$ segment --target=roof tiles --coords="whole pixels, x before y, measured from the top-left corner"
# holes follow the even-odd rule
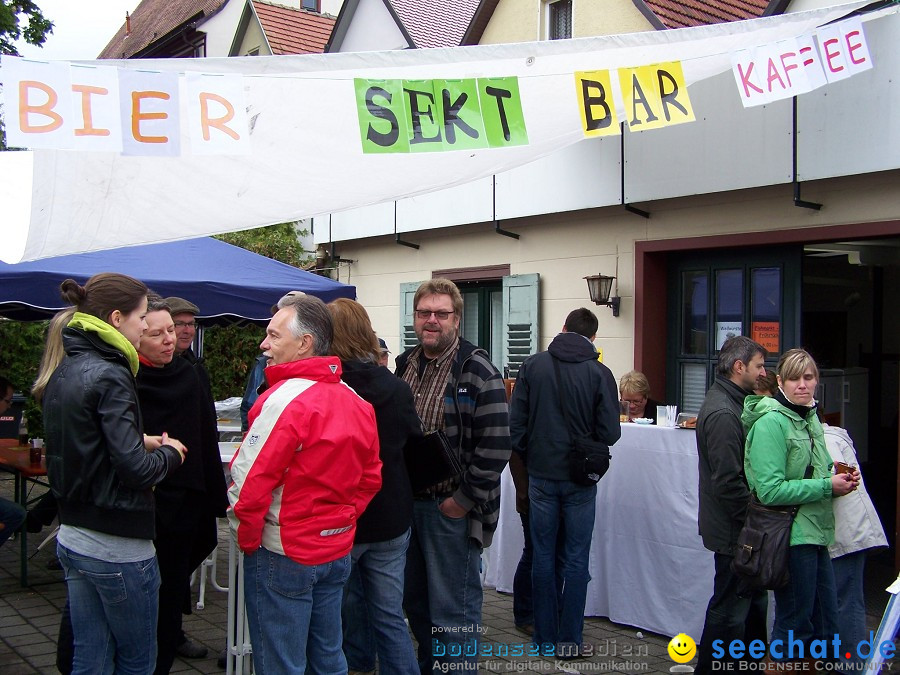
[[[253,0],[252,4],[264,31],[273,55],[322,53],[335,24],[335,17],[257,0]]]
[[[125,16],[120,28],[98,57],[102,59],[120,59],[129,58],[196,16],[208,17],[220,9],[228,0],[142,0],[130,16],[131,33],[126,36]]]
[[[761,17],[769,3],[768,0],[642,0],[646,5],[660,20],[668,28],[678,28],[714,24]]]
[[[460,46],[479,4],[479,0],[388,0],[417,48]]]

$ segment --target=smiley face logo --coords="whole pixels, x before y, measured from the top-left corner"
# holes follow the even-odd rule
[[[669,642],[667,650],[670,657],[673,661],[680,664],[684,664],[693,659],[696,653],[696,643],[690,636],[684,633],[679,633]]]

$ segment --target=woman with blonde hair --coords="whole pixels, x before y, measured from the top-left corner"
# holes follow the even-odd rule
[[[32,395],[39,405],[51,376],[65,355],[62,336],[63,331],[70,321],[75,312],[75,307],[70,307],[56,313],[49,322],[44,351],[42,355],[37,376],[31,390]]]
[[[629,408],[629,419],[650,418],[653,424],[657,424],[657,406],[663,404],[650,398],[650,386],[647,377],[639,371],[633,370],[625,374],[619,381],[620,400],[628,402]]]
[[[155,667],[159,571],[154,549],[155,523],[153,487],[181,464],[187,449],[176,439],[144,436],[134,380],[139,364],[136,348],[146,327],[148,289],[142,282],[122,274],[104,273],[91,277],[83,287],[70,278],[61,284],[62,297],[77,309],[61,334],[66,355],[50,377],[43,394],[48,479],[59,506],[60,527],[57,539],[57,553],[64,569],[74,637],[73,673],[152,673]]]
[[[41,359],[37,376],[31,390],[32,396],[40,406],[44,392],[51,376],[65,355],[62,338],[62,333],[74,314],[76,308],[70,307],[56,313],[49,323],[44,350]],[[57,515],[57,505],[52,491],[47,491],[33,508],[28,511],[26,519],[27,532],[36,533],[41,531],[43,527],[51,524]],[[48,564],[54,569],[60,569],[58,561],[54,559]]]
[[[780,640],[785,647],[781,660],[802,660],[810,658],[809,648],[813,640],[831,641],[837,632],[837,607],[834,575],[828,548],[834,542],[834,516],[831,501],[856,489],[860,479],[859,471],[831,475],[832,461],[825,444],[823,428],[816,414],[817,402],[813,397],[820,373],[811,355],[802,349],[791,349],[783,354],[776,368],[778,388],[773,397],[750,395],[745,398],[742,421],[747,433],[744,467],[749,487],[761,503],[768,506],[799,506],[791,528],[789,569],[791,578],[786,586],[774,591],[776,604],[772,641]],[[802,653],[793,647],[802,642]],[[790,643],[793,654],[787,651]]]
[[[378,430],[382,468],[382,487],[359,518],[351,556],[352,568],[344,593],[344,650],[350,671],[370,671],[375,669],[376,653],[381,672],[418,675],[419,667],[402,609],[405,563],[412,520],[412,492],[402,453],[408,439],[421,434],[421,425],[409,386],[378,363],[381,350],[366,311],[358,302],[339,298],[328,305],[333,321],[332,352],[342,360],[342,380],[373,406]]]

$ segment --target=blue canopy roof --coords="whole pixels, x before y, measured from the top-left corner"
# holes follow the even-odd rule
[[[340,297],[356,298],[356,287],[337,282],[211,238],[197,239],[146,245],[50,258],[15,264],[0,263],[0,316],[21,320],[45,319],[66,306],[60,295],[60,283],[69,277],[83,284],[92,275],[103,272],[118,272],[138,278],[162,296],[179,296],[196,304],[201,312],[198,317],[204,325],[232,323],[240,320],[267,321],[271,316],[271,307],[288,291],[299,290],[328,302]]]

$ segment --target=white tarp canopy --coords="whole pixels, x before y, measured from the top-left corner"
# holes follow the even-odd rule
[[[44,149],[0,153],[0,260],[11,262],[146,243],[170,241],[267,225],[403,198],[464,183],[522,165],[584,138],[573,73],[679,61],[687,85],[729,70],[733,53],[802,36],[867,4],[858,2],[805,12],[695,28],[534,43],[344,54],[203,59],[174,59],[77,62],[79,66],[107,66],[138,71],[240,75],[251,129],[249,155],[191,155],[189,138],[182,138],[179,156],[138,156],[109,152]],[[370,154],[363,153],[354,80],[451,80],[459,78],[517,78],[527,136],[527,144],[453,151]]]

